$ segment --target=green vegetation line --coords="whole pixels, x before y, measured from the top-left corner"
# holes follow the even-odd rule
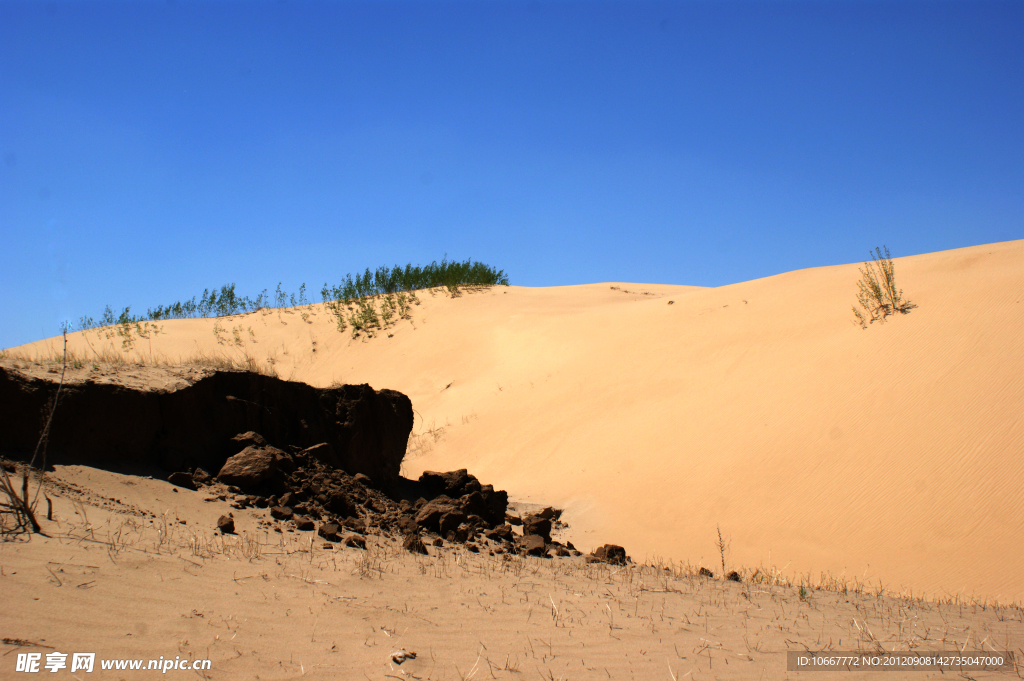
[[[469,259],[463,262],[449,261],[445,257],[440,264],[435,261],[426,266],[382,266],[373,271],[368,268],[361,274],[347,275],[339,285],[332,287],[325,283],[321,291],[322,301],[334,310],[371,296],[394,294],[444,286],[453,296],[459,293],[459,287],[487,287],[497,285],[509,285],[508,277],[503,271]],[[261,309],[308,305],[305,283],[299,289],[298,294],[286,294],[279,283],[273,296],[269,296],[266,289],[254,298],[237,296],[234,283],[213,290],[205,289],[200,297],[150,309],[143,315],[135,316],[127,305],[117,317],[109,304],[99,320],[86,316],[80,317],[78,331],[106,326],[135,324],[140,322],[173,319],[218,317],[253,312]]]

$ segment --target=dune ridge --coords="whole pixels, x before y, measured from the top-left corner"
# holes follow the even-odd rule
[[[917,308],[862,331],[851,313],[860,263],[813,268],[716,288],[611,282],[554,288],[494,287],[451,298],[441,291],[423,293],[411,316],[371,339],[337,331],[320,304],[301,310],[265,310],[229,318],[161,321],[159,332],[136,340],[128,357],[175,362],[195,355],[250,357],[270,363],[281,377],[323,386],[342,381],[398,390],[411,397],[417,420],[404,472],[467,468],[521,499],[563,506],[571,540],[584,551],[607,541],[625,545],[636,560],[659,557],[714,566],[721,560],[714,543],[718,526],[728,542],[726,561],[731,566],[773,565],[814,580],[822,572],[900,592],[937,597],[960,595],[1018,603],[1024,596],[1024,485],[1024,240],[895,259],[897,283]],[[69,350],[79,355],[122,352],[122,339],[100,329],[69,335]],[[12,356],[50,355],[58,345],[55,338],[12,349]]]

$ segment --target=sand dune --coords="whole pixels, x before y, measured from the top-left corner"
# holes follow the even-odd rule
[[[465,467],[519,499],[563,506],[571,540],[583,550],[608,541],[623,544],[637,560],[656,557],[718,565],[717,527],[729,543],[729,567],[771,565],[817,579],[823,571],[850,581],[938,597],[954,594],[1015,602],[1024,600],[1024,286],[1024,240],[896,259],[897,282],[917,306],[908,314],[860,330],[851,313],[860,263],[811,269],[715,288],[613,282],[556,288],[499,287],[458,296],[421,292],[412,316],[373,338],[352,338],[318,305],[308,309],[272,310],[227,318],[164,322],[159,333],[134,340],[131,356],[175,360],[202,354],[271,358],[280,376],[322,386],[337,381],[399,390],[411,396],[418,417],[405,472]],[[69,337],[75,353],[121,351],[123,339],[97,329]],[[48,354],[58,341],[49,338],[14,351]]]

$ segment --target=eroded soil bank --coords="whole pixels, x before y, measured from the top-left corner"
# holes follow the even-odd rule
[[[47,449],[48,461],[80,464],[115,469],[156,466],[170,472],[202,468],[217,472],[231,453],[231,438],[246,431],[258,431],[271,445],[286,450],[328,443],[337,457],[337,465],[351,474],[363,473],[383,485],[396,482],[413,422],[412,403],[406,395],[392,390],[375,390],[367,384],[320,388],[255,373],[158,366],[127,370],[79,372],[64,384],[50,430]],[[21,459],[35,450],[49,405],[57,392],[59,374],[35,365],[24,366],[8,361],[0,363],[0,452]]]

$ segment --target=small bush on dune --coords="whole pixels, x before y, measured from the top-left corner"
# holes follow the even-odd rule
[[[886,317],[897,312],[905,314],[915,306],[908,300],[903,300],[903,291],[896,288],[894,274],[894,266],[887,247],[883,246],[871,253],[872,263],[864,262],[864,268],[860,269],[863,278],[858,283],[859,290],[857,300],[866,313],[867,317],[855,305],[852,309],[861,327],[866,329],[868,323],[872,323],[876,320],[884,321]]]

